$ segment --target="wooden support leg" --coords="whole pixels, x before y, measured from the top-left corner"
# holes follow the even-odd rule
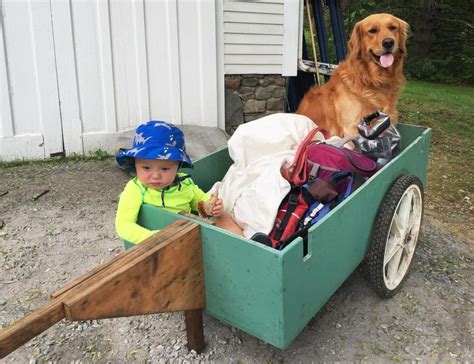
[[[196,309],[184,311],[187,337],[187,347],[189,351],[194,350],[199,354],[204,350],[205,346],[203,328],[202,309]]]

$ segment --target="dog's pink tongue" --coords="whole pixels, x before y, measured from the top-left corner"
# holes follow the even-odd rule
[[[391,66],[393,63],[394,59],[393,54],[385,54],[381,56],[380,57],[380,62],[382,66],[382,67],[386,68]]]

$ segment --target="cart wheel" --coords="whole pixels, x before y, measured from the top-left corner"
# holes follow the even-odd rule
[[[415,250],[421,223],[423,208],[423,188],[420,179],[412,174],[399,177],[388,191],[380,206],[377,216],[370,249],[368,255],[368,261],[369,279],[378,294],[384,298],[392,297],[400,288],[403,281],[407,274]]]

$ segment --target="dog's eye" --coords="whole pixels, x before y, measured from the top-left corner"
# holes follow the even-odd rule
[[[393,31],[397,29],[397,27],[393,25],[391,25],[390,27],[389,25],[389,30]]]
[[[377,33],[378,29],[377,31],[377,28],[371,28],[370,30],[369,28],[369,33]]]

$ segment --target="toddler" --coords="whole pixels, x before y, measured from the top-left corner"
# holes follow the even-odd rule
[[[184,137],[182,131],[173,125],[162,121],[150,121],[137,127],[133,140],[133,147],[116,154],[116,160],[119,165],[128,169],[136,171],[136,177],[130,180],[120,196],[115,223],[116,230],[121,239],[136,244],[156,233],[137,224],[138,214],[143,203],[159,207],[175,213],[182,211],[188,212],[208,210],[207,214],[214,217],[215,225],[239,235],[243,235],[242,230],[228,213],[224,212],[223,201],[217,197],[211,206],[203,206],[211,197],[201,190],[192,180],[189,174],[177,173],[180,167],[193,168],[192,162],[186,152]]]

